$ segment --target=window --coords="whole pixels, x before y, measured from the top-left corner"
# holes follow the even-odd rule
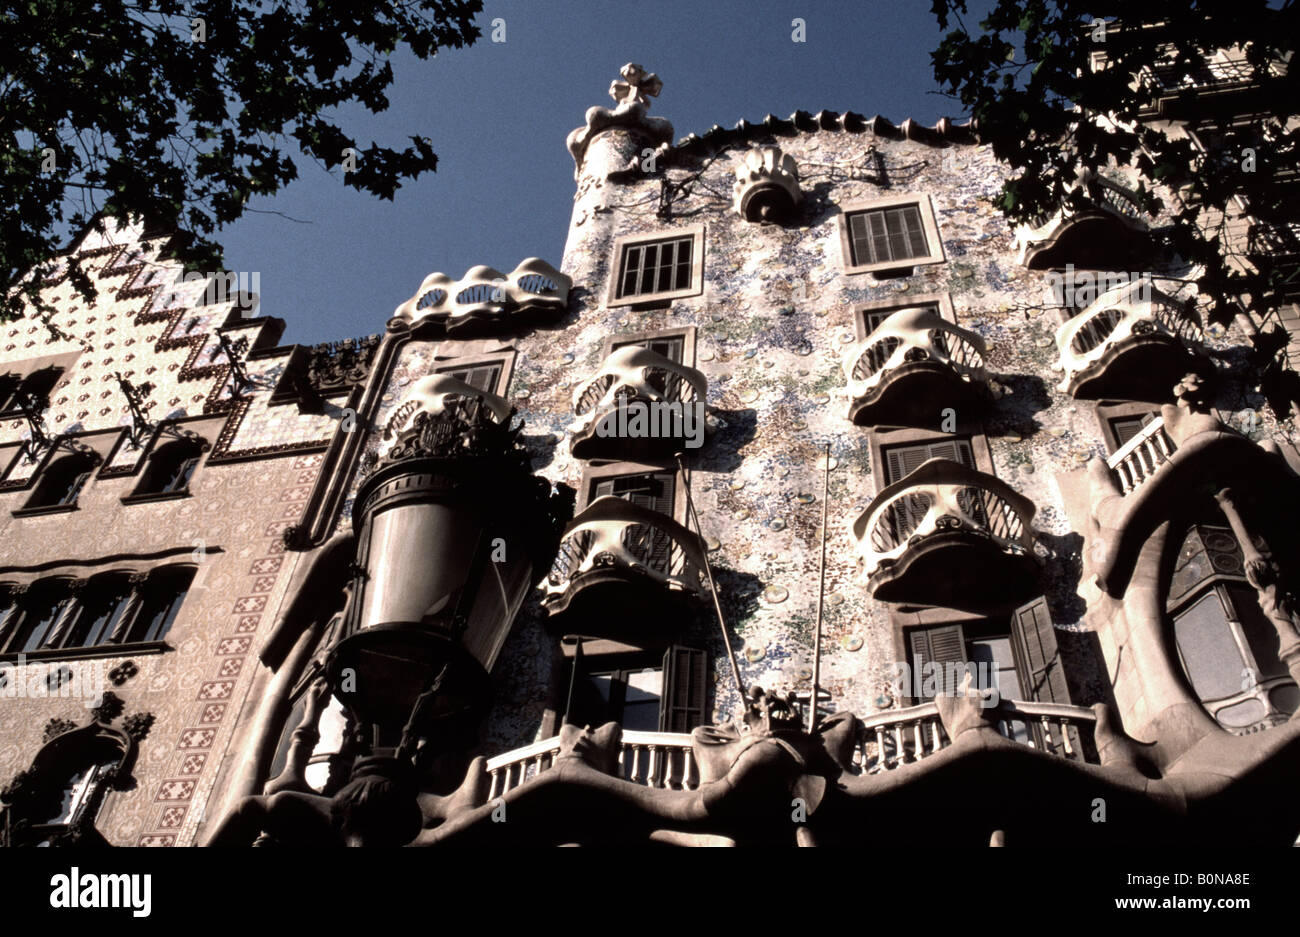
[[[929,197],[913,196],[901,199],[890,199],[845,206],[839,222],[843,252],[847,273],[874,272],[878,273],[910,271],[914,266],[943,262],[944,257]]]
[[[626,341],[613,341],[610,347],[611,351],[634,345],[643,347],[679,364],[683,362],[685,349],[686,339],[685,335],[668,335],[661,337],[655,337]]]
[[[187,439],[170,442],[160,447],[151,455],[141,480],[131,497],[168,494],[181,495],[188,492],[189,483],[201,459],[203,443]]]
[[[18,776],[5,795],[9,808],[0,837],[4,845],[41,847],[109,845],[92,825],[114,780],[127,780],[134,760],[136,746],[126,734],[96,722],[58,734],[37,752],[29,769]]]
[[[179,611],[195,572],[189,567],[164,567],[145,577],[122,573],[105,574],[78,585],[67,579],[41,580],[19,595],[12,592],[0,605],[0,653],[13,654],[160,641],[166,636]]]
[[[11,612],[5,619],[5,633],[0,636],[0,651],[11,653],[26,653],[42,648],[72,602],[67,580],[52,580],[37,583],[17,599]]]
[[[686,335],[679,334],[624,341],[611,341],[610,351],[630,346],[640,346],[658,354],[678,364],[683,362],[686,349]],[[676,400],[681,390],[681,378],[659,369],[649,369],[645,375],[645,381],[663,397]]]
[[[885,467],[886,484],[892,484],[907,476],[925,462],[931,459],[940,458],[956,462],[972,469],[976,468],[971,442],[968,436],[918,444],[893,446],[882,449],[882,456]]]
[[[615,496],[674,519],[675,501],[675,474],[671,472],[656,472],[592,480],[589,502],[604,496]],[[624,537],[624,545],[643,565],[662,573],[669,571],[673,553],[673,539],[666,530],[644,524],[637,524],[627,528]]]
[[[1231,529],[1223,525],[1201,524],[1189,529],[1175,557],[1166,600],[1176,650],[1192,690],[1219,723],[1229,730],[1249,728],[1267,720],[1280,721],[1296,711],[1300,695],[1280,657],[1278,633],[1261,608],[1256,591],[1244,578],[1244,556]]]
[[[148,642],[159,641],[167,634],[179,611],[194,575],[193,568],[173,568],[158,571],[142,586],[139,611],[133,618],[125,637],[126,642]]]
[[[94,471],[95,456],[83,453],[73,453],[56,459],[46,466],[32,496],[24,506],[25,510],[48,508],[75,508],[79,496]]]
[[[697,225],[679,231],[646,236],[626,236],[615,240],[615,266],[611,279],[607,305],[626,305],[634,303],[657,302],[697,295],[703,291],[703,225]]]
[[[463,382],[479,390],[497,395],[503,369],[503,362],[489,362],[473,365],[452,367],[440,369],[438,373],[447,375]]]
[[[673,645],[665,651],[630,652],[589,657],[577,656],[574,665],[577,671],[572,698],[568,704],[569,723],[598,726],[610,721],[617,722],[627,731],[661,731],[685,733],[706,721],[708,675],[708,655],[704,650]]]
[[[1153,412],[1137,416],[1116,418],[1109,420],[1112,434],[1117,443],[1116,449],[1121,448],[1137,435],[1145,427],[1154,421],[1157,417]]]
[[[969,671],[972,686],[982,689],[996,688],[1001,700],[1070,703],[1069,695],[1055,637],[1055,629],[1045,599],[1039,597],[1009,614],[967,619],[916,628],[907,633],[906,640],[914,684],[909,691],[915,700],[930,699],[939,693],[955,694]],[[1015,740],[1041,742],[1037,728],[1020,720],[1002,720],[997,727],[1002,734]]]

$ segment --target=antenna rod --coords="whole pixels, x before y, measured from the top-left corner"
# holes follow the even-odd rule
[[[730,640],[707,553],[707,545],[703,553],[705,570],[716,615],[743,709],[746,701],[746,692],[735,655]],[[681,475],[686,493],[688,511],[699,536],[703,540],[702,529],[694,506],[690,485],[682,459],[682,455],[679,451],[675,456]]]
[[[825,444],[825,469],[824,473],[820,568],[819,573],[819,587],[816,623],[811,697],[808,718],[808,734],[812,733],[816,727],[819,690],[822,628],[825,587],[825,575],[827,536],[827,519],[831,446],[829,439]]]

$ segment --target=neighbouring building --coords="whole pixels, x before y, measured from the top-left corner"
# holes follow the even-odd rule
[[[949,843],[1293,842],[1300,833],[1300,689],[1297,426],[1262,405],[1249,350],[1262,322],[1245,308],[1232,328],[1208,326],[1183,270],[1158,255],[1121,169],[1082,177],[1090,204],[1013,231],[990,203],[1006,173],[972,127],[807,111],[683,137],[648,111],[660,80],[633,64],[567,140],[577,171],[574,210],[562,261],[430,274],[371,336],[318,346],[277,345],[283,323],[260,315],[245,276],[184,277],[159,255],[171,233],[138,225],[89,230],[71,249],[91,265],[99,299],[87,304],[56,274],[45,291],[55,313],[0,325],[0,829],[11,845],[839,843],[872,833]],[[1176,132],[1212,135],[1223,109],[1208,123],[1192,112],[1154,115]],[[1216,71],[1191,88],[1245,94]],[[1295,261],[1257,248],[1254,262]],[[1241,235],[1263,244],[1245,213]]]

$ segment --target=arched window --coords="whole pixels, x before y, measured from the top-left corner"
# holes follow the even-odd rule
[[[129,642],[144,642],[159,641],[167,634],[179,611],[194,575],[193,567],[168,567],[155,571],[139,588],[140,601],[138,609],[132,618],[126,632],[125,640]]]
[[[8,838],[5,845],[46,847],[66,845],[108,845],[94,827],[94,821],[113,782],[130,771],[136,749],[134,742],[123,733],[97,722],[56,736],[37,753],[31,767],[5,789],[6,812],[0,832]]]
[[[1300,693],[1279,657],[1279,636],[1260,606],[1256,590],[1245,579],[1243,552],[1232,530],[1224,523],[1205,523],[1190,527],[1175,559],[1166,600],[1177,653],[1193,691],[1218,722],[1229,731],[1238,731],[1262,724],[1284,721],[1300,705]]]
[[[161,568],[144,577],[123,572],[101,575],[84,582],[61,579],[43,580],[20,592],[15,586],[0,592],[0,653],[12,654],[98,646],[162,641],[178,614],[195,572],[192,567],[175,566]]]
[[[201,459],[202,445],[199,441],[179,440],[162,445],[151,456],[142,478],[133,495],[166,494],[179,494],[187,492],[189,483]]]
[[[126,574],[114,574],[94,578],[79,592],[76,612],[59,645],[63,647],[75,647],[92,646],[109,643],[112,636],[121,634],[121,629],[133,606],[133,588]]]
[[[28,509],[39,508],[68,507],[75,506],[79,495],[89,480],[94,470],[95,460],[91,454],[76,453],[55,459],[46,468],[30,499],[24,507]]]
[[[68,610],[72,600],[68,580],[48,580],[36,584],[17,597],[14,606],[5,619],[4,632],[0,634],[0,652],[11,653],[27,653],[43,647]]]

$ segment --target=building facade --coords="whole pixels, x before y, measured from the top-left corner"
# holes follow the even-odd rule
[[[430,275],[372,336],[313,347],[276,345],[283,323],[261,315],[238,277],[184,278],[158,255],[170,232],[107,227],[72,246],[93,268],[99,299],[88,304],[56,275],[46,289],[54,314],[8,323],[3,353],[0,500],[0,763],[7,842],[133,845],[607,843],[837,843],[873,830],[966,843],[1295,842],[1300,814],[1288,794],[1300,773],[1300,639],[1297,635],[1296,425],[1262,406],[1247,351],[1262,323],[1245,309],[1232,329],[1206,325],[1185,269],[1157,256],[1122,169],[1081,178],[1090,203],[1013,230],[991,204],[1006,172],[971,127],[806,111],[682,138],[649,110],[660,80],[632,64],[566,142],[575,162],[575,205],[562,260]]]

